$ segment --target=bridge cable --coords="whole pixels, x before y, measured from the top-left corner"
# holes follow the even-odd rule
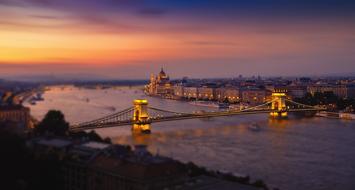
[[[300,103],[290,100],[286,99],[287,102],[293,103],[297,105],[299,105],[305,107],[316,109],[318,109],[314,106],[312,106]]]
[[[115,113],[101,118],[96,119],[91,121],[80,123],[76,125],[73,126],[79,126],[79,127],[92,124],[95,123],[97,123],[104,120],[111,119],[126,113],[133,110],[133,107],[131,107],[126,109],[125,109],[121,111]]]

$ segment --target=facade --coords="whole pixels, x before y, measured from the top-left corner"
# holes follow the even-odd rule
[[[301,98],[305,96],[307,92],[307,87],[305,86],[291,86],[287,88],[288,95],[292,97],[293,98]]]
[[[235,88],[225,88],[224,96],[225,94],[224,98],[227,98],[230,103],[233,103],[240,102],[241,98],[240,97],[240,93],[239,89]]]
[[[355,84],[349,84],[351,85],[347,85],[347,98],[355,98]]]
[[[317,92],[323,93],[326,92],[332,92],[337,96],[340,98],[347,98],[348,96],[347,87],[344,85],[311,85],[307,87],[307,92],[313,95]]]
[[[242,101],[245,102],[249,103],[253,105],[255,105],[263,103],[266,101],[266,91],[262,89],[257,89],[249,88],[251,89],[246,89],[242,90]]]
[[[115,190],[119,189],[126,190],[151,190],[168,188],[183,183],[186,178],[186,175],[178,163],[168,158],[152,155],[142,147],[136,147],[135,151],[133,152],[122,146],[99,143],[92,144],[90,145],[78,145],[73,147],[69,152],[71,159],[68,160],[63,168],[65,189],[68,190]]]
[[[18,129],[26,130],[32,128],[30,113],[30,109],[21,105],[3,105],[5,106],[0,106],[0,122],[10,122],[15,124]]]
[[[173,86],[173,89],[174,93],[173,93],[175,97],[180,98],[184,97],[184,86],[180,85],[177,85]]]
[[[194,99],[198,98],[198,88],[196,87],[184,87],[184,98],[190,99]]]
[[[156,164],[150,163],[141,163],[134,160],[128,160],[124,161],[113,157],[109,157],[101,155],[95,158],[90,164],[88,170],[88,190],[115,190],[119,189],[126,190],[151,190],[168,188],[180,184],[185,180],[185,176],[176,163],[163,161],[159,162],[159,159]]]
[[[150,95],[153,95],[165,97],[171,97],[173,94],[173,90],[172,85],[170,81],[169,76],[164,72],[163,68],[162,68],[159,74],[156,77],[153,73],[152,75],[151,73],[150,82],[145,88],[146,93]]]
[[[19,100],[17,96],[16,96],[11,92],[6,92],[2,95],[0,103],[0,121],[3,125],[4,127],[13,132],[20,134],[22,134],[29,129],[33,128],[33,123],[31,119],[30,113],[30,109],[21,105]]]
[[[214,100],[214,88],[208,87],[200,87],[199,89],[198,87],[197,93],[198,91],[197,95],[198,93],[198,99],[207,100]]]
[[[225,91],[226,93],[226,88],[216,88],[214,91],[214,99],[221,102],[225,100],[226,98]]]
[[[142,190],[185,189],[199,189],[203,190],[216,189],[238,189],[253,190],[258,188],[248,185],[244,185],[240,183],[228,181],[214,177],[199,175],[189,176],[189,172],[185,165],[173,159],[149,153],[144,145],[136,145],[133,151],[127,146],[115,145],[92,141],[81,141],[58,138],[39,137],[29,140],[26,144],[32,151],[37,159],[47,158],[49,154],[55,159],[62,163],[58,175],[58,183],[62,184],[64,190]]]

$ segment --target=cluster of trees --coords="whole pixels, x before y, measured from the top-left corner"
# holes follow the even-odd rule
[[[67,136],[69,132],[69,124],[65,119],[64,115],[61,111],[55,110],[49,110],[43,119],[35,128],[34,132],[38,135],[50,135],[63,136]]]
[[[94,131],[88,132],[88,133],[83,131],[74,133],[71,133],[69,130],[70,125],[69,124],[65,119],[65,118],[64,114],[60,111],[56,110],[50,110],[45,116],[41,122],[36,126],[33,132],[34,136],[50,136],[65,137],[69,137],[75,139],[85,138],[85,139],[93,141],[111,143],[111,140],[108,138],[103,139]]]
[[[321,93],[323,92],[317,92],[312,95],[313,94],[308,93],[302,98],[296,98],[295,101],[298,102],[308,105],[325,105],[331,110],[338,110],[351,109],[355,108],[355,99],[353,98],[349,98],[343,99],[345,98],[340,98],[337,96],[332,92],[327,92]],[[349,111],[353,111],[355,110],[351,110]]]

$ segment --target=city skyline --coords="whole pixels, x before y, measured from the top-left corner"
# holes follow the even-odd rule
[[[355,15],[352,11],[355,7],[355,3],[347,0],[303,1],[286,2],[275,0],[265,1],[255,0],[246,2],[240,1],[203,1],[199,0],[189,1],[135,0],[131,1],[119,0],[91,0],[87,1],[51,0],[0,0],[0,54],[1,76],[44,76],[51,75],[61,78],[69,77],[107,79],[147,79],[149,75],[163,66],[176,78],[187,76],[194,78],[233,77],[238,75],[289,76],[332,75],[351,74],[355,67],[354,49]]]

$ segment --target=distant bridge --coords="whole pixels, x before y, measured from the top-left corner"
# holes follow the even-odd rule
[[[116,113],[101,118],[71,126],[71,131],[77,131],[113,127],[131,125],[134,132],[150,132],[152,123],[171,121],[178,120],[183,120],[201,118],[219,117],[224,116],[241,115],[252,114],[269,113],[270,117],[279,118],[286,118],[289,112],[323,111],[324,109],[319,107],[306,105],[287,99],[285,92],[274,92],[272,95],[272,100],[260,105],[244,109],[230,109],[218,111],[202,111],[190,113],[178,112],[161,109],[148,106],[148,100],[134,100],[134,105],[131,107]]]

